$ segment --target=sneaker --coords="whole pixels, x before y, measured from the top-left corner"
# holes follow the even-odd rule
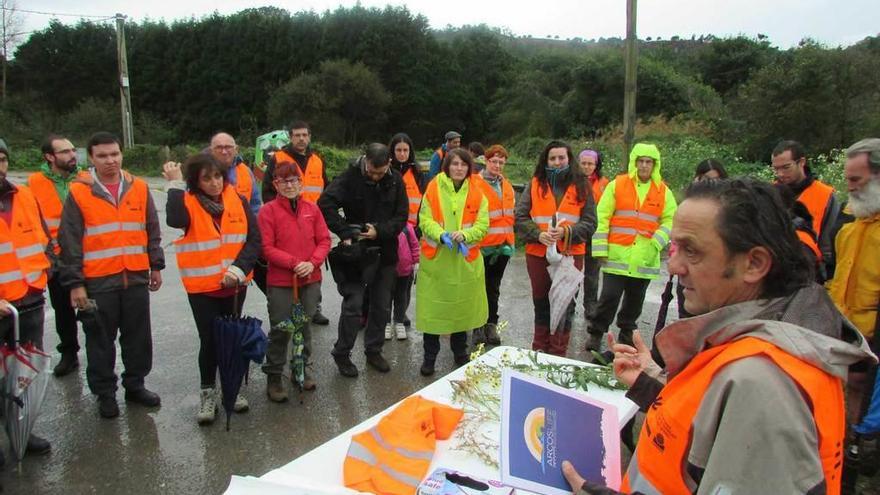
[[[359,373],[357,368],[351,360],[349,356],[340,356],[334,355],[333,357],[336,364],[340,372],[343,376],[350,377],[357,377]]]
[[[53,372],[54,376],[61,377],[70,373],[79,367],[79,361],[76,353],[66,353],[61,355],[61,359],[58,364],[54,367]]]
[[[423,376],[432,376],[435,372],[435,363],[433,360],[429,360],[425,359],[420,368],[420,374]]]
[[[390,323],[386,324],[384,332],[385,340],[391,340],[392,338],[393,331],[392,330],[392,325],[393,324]]]
[[[370,354],[367,354],[366,359],[368,365],[369,365],[378,371],[384,373],[390,371],[390,366],[387,361],[382,355],[381,353],[374,353]]]
[[[497,325],[494,323],[487,323],[484,329],[484,334],[485,342],[489,345],[497,346],[501,344],[501,339],[497,331]]]
[[[218,409],[216,399],[214,388],[206,388],[200,390],[200,406],[197,415],[197,423],[200,425],[205,425],[213,423]]]
[[[277,403],[281,403],[288,400],[288,394],[282,382],[280,374],[269,374],[267,380],[267,395],[270,400]]]
[[[401,323],[395,323],[394,326],[395,331],[397,340],[407,340],[407,334],[406,327]]]
[[[48,454],[51,450],[51,446],[50,442],[33,434],[31,434],[28,439],[25,451],[26,455],[43,455]]]
[[[148,407],[156,407],[160,406],[161,402],[159,395],[144,388],[134,390],[126,390],[124,397],[126,402],[133,402]]]
[[[103,395],[98,397],[99,412],[101,417],[108,419],[119,417],[119,409],[115,396]]]
[[[318,325],[328,325],[329,323],[329,319],[321,313],[320,312],[316,312],[311,318],[311,322]]]
[[[243,395],[237,394],[233,409],[234,412],[239,413],[247,412],[249,409],[249,403]]]

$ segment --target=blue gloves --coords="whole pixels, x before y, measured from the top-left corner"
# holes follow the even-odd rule
[[[462,242],[458,244],[458,250],[461,255],[466,258],[467,257],[469,253],[469,249],[466,244]]]
[[[454,250],[453,242],[449,233],[445,232],[440,236],[441,243],[442,241],[450,250]]]

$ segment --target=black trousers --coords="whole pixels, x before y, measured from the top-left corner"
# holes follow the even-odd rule
[[[75,310],[71,304],[70,297],[70,290],[62,286],[57,276],[48,281],[48,290],[51,303],[55,316],[55,324],[59,339],[59,343],[56,348],[59,353],[63,354],[76,354],[80,348],[78,341],[78,329]]]
[[[484,257],[485,284],[488,303],[488,319],[487,323],[497,324],[498,320],[498,302],[500,294],[500,285],[502,281],[504,273],[511,256],[499,255],[495,258],[495,262],[490,264],[488,257]]]
[[[392,322],[404,324],[402,323],[407,319],[406,315],[411,299],[411,292],[414,276],[411,274],[407,276],[396,276],[391,300],[392,306]]]
[[[589,322],[594,317],[598,304],[598,294],[600,275],[600,270],[601,264],[599,260],[587,254],[584,260],[583,304],[585,320]]]
[[[268,267],[267,262],[264,258],[260,257],[254,265],[253,270],[253,280],[261,292],[265,295],[267,294],[267,273]]]
[[[386,265],[378,268],[371,284],[367,285],[360,282],[353,282],[337,283],[337,289],[342,297],[341,312],[338,325],[338,335],[337,340],[331,353],[335,356],[350,356],[361,326],[362,307],[364,295],[368,293],[369,301],[369,308],[367,321],[364,333],[364,345],[366,354],[376,354],[381,353],[384,342],[384,327],[389,322],[391,293],[397,276],[395,265]]]
[[[19,343],[33,343],[35,347],[41,350],[43,349],[44,305],[44,299],[42,297],[32,300],[29,297],[27,303],[22,305],[14,304],[19,313]],[[0,342],[11,344],[13,337],[13,317],[10,315],[0,318]]]
[[[219,317],[240,314],[246,297],[246,288],[239,292],[236,305],[236,296],[220,297],[213,297],[202,294],[188,294],[188,298],[195,322],[200,341],[198,360],[201,388],[214,388],[216,383],[217,366],[215,345],[213,337],[214,320]]]
[[[87,366],[86,373],[88,385],[94,395],[114,395],[117,389],[117,377],[114,370],[116,359],[116,339],[118,334],[124,371],[122,375],[122,384],[125,389],[134,391],[144,388],[144,380],[151,370],[152,364],[152,350],[149,291],[146,285],[138,285],[114,291],[90,294],[97,304],[91,323],[87,323],[89,315],[81,315],[86,341]]]
[[[617,312],[617,325],[622,331],[629,332],[637,328],[637,321],[641,313],[646,293],[650,280],[607,273],[603,273],[602,289],[596,312],[589,325],[589,334],[602,334],[607,332]]]
[[[423,333],[423,342],[424,358],[426,361],[433,362],[435,361],[440,349],[440,335]],[[450,334],[450,346],[454,356],[458,357],[467,355],[467,331],[461,331]]]

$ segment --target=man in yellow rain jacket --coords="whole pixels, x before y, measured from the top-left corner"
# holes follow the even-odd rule
[[[649,283],[660,274],[660,252],[668,245],[676,203],[673,193],[662,180],[660,152],[655,145],[639,143],[631,150],[627,174],[620,175],[608,185],[597,207],[598,227],[592,239],[592,257],[602,259],[603,284],[596,313],[590,324],[587,348],[598,350],[602,335],[607,332],[616,312],[620,335],[618,340],[624,343],[632,342],[632,331],[636,329]]]

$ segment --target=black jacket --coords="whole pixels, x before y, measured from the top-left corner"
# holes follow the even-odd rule
[[[319,198],[318,203],[329,229],[342,240],[351,239],[356,241],[359,231],[349,226],[369,223],[375,226],[377,233],[377,239],[372,241],[362,241],[369,246],[379,246],[381,250],[381,261],[383,265],[393,264],[397,262],[398,235],[403,229],[408,217],[408,201],[401,175],[396,170],[390,170],[377,184],[363,174],[363,157],[350,165],[348,169],[330,183]]]
[[[273,182],[276,164],[275,155],[273,154],[266,160],[266,168],[262,182],[261,192],[261,196],[263,204],[267,203],[275,198],[277,194]],[[301,170],[305,173],[309,159],[314,152],[310,149],[307,149],[305,154],[298,154],[289,144],[280,149],[295,159]],[[323,176],[324,187],[326,187],[329,181],[327,177],[326,168],[326,163],[324,163]]]

